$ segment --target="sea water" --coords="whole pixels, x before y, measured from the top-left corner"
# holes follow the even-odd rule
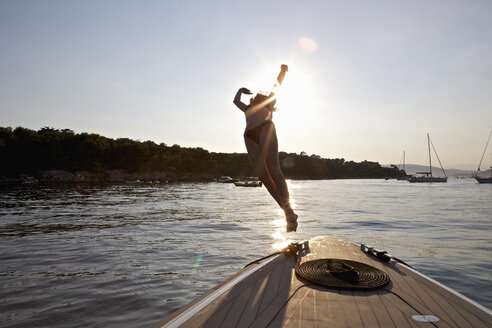
[[[303,241],[319,235],[335,235],[357,243],[363,242],[390,252],[423,273],[456,290],[488,308],[492,308],[492,185],[481,185],[470,179],[449,179],[448,183],[416,184],[394,180],[352,180],[288,181],[292,203],[299,216],[298,233],[286,233],[282,213],[264,188],[236,187],[232,184],[202,183],[94,186],[63,186],[21,185],[0,187],[0,327],[147,327],[194,299],[256,259],[278,250],[293,241]]]

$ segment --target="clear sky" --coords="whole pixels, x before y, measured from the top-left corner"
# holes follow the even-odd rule
[[[274,115],[281,151],[314,154],[329,158],[399,164],[406,149],[406,163],[427,164],[427,131],[445,168],[476,169],[492,126],[492,0],[336,1],[204,1],[200,0],[132,1],[0,0],[0,126],[21,126],[37,130],[45,126],[99,134],[113,138],[123,137],[191,147],[199,147],[218,152],[245,152],[242,134],[245,126],[244,114],[231,103],[237,89],[244,86],[256,91],[270,89],[282,63],[290,66],[279,97],[278,110]],[[490,166],[492,149],[490,145],[482,168]]]

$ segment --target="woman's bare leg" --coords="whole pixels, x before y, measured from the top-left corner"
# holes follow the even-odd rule
[[[279,195],[277,188],[268,170],[267,164],[258,144],[247,137],[244,138],[248,154],[249,160],[254,170],[271,195],[279,205],[281,208],[283,203],[282,199]]]
[[[279,197],[282,199],[281,206],[283,208],[287,206],[290,206],[289,201],[289,193],[285,178],[281,170],[279,162],[278,151],[278,143],[275,128],[273,124],[269,124],[264,127],[261,132],[260,137],[260,146],[261,152],[265,160],[268,172],[276,187]]]
[[[277,190],[278,196],[280,199],[279,205],[281,206],[285,213],[288,224],[287,229],[289,232],[289,223],[290,221],[292,230],[295,231],[297,224],[297,216],[292,209],[290,203],[290,197],[287,184],[284,176],[281,170],[279,161],[278,150],[278,141],[274,124],[268,124],[262,130],[260,136],[260,148],[266,162],[267,170]]]

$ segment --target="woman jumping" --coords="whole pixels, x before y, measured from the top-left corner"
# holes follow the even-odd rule
[[[259,93],[251,99],[249,105],[245,105],[241,100],[242,94],[251,95],[251,91],[246,88],[241,88],[237,92],[233,102],[240,109],[245,113],[247,125],[244,134],[244,138],[249,157],[250,163],[260,179],[266,187],[268,191],[285,213],[287,224],[286,228],[287,232],[296,231],[298,225],[297,220],[297,216],[294,212],[290,204],[289,193],[285,178],[280,168],[278,150],[278,144],[275,126],[272,120],[272,114],[276,109],[274,106],[276,101],[274,92],[271,92],[269,96]],[[279,86],[282,82],[288,69],[287,65],[281,65],[281,69],[274,87]]]

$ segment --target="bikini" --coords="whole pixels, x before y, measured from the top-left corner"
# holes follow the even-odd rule
[[[269,120],[266,120],[266,121],[255,127],[246,131],[245,131],[244,135],[259,145],[260,141],[260,136],[262,129],[266,126],[270,124],[273,124],[273,121]]]

